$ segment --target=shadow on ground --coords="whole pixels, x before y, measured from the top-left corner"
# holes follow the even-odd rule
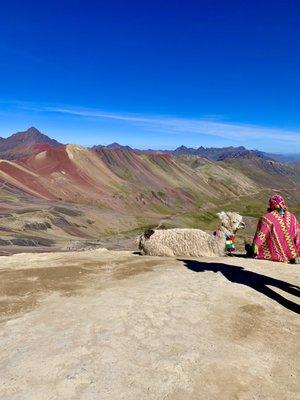
[[[178,261],[184,262],[185,266],[189,269],[195,272],[200,272],[209,271],[217,273],[217,272],[221,272],[223,276],[231,282],[247,286],[263,294],[288,309],[296,313],[300,314],[300,305],[289,300],[270,288],[269,286],[280,289],[291,295],[300,297],[300,287],[281,280],[276,279],[254,272],[246,270],[242,267],[219,263],[208,263],[185,259],[182,259]]]

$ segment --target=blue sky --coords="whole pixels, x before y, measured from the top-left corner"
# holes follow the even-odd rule
[[[300,23],[300,4],[298,0],[245,1],[188,1],[167,0],[163,1],[67,1],[12,1],[1,4],[0,27],[0,136],[4,137],[33,125],[57,140],[82,144],[107,144],[114,141],[142,148],[173,148],[183,144],[193,147],[239,145],[275,152],[300,152]]]

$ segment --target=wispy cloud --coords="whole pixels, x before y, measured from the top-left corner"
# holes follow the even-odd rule
[[[300,144],[300,131],[291,131],[278,128],[272,128],[247,124],[233,123],[225,122],[212,119],[198,119],[176,118],[164,116],[149,116],[134,114],[127,114],[111,113],[98,110],[69,108],[57,107],[44,107],[40,110],[50,112],[73,115],[84,118],[108,119],[127,122],[151,131],[157,131],[171,134],[186,135],[209,135],[229,139],[263,139],[274,140],[278,142],[288,142],[292,145]]]
[[[195,119],[187,118],[179,118],[167,116],[149,115],[117,113],[113,113],[97,109],[78,108],[71,106],[62,106],[44,105],[27,102],[14,101],[5,103],[15,108],[33,112],[57,114],[74,116],[84,119],[90,119],[102,121],[113,121],[126,124],[127,131],[129,126],[136,127],[145,132],[151,132],[154,134],[166,134],[180,136],[184,138],[189,138],[194,142],[199,143],[200,137],[222,138],[224,144],[224,139],[228,142],[244,144],[254,146],[256,142],[260,142],[263,147],[283,149],[290,151],[300,146],[300,131],[280,128],[276,128],[224,121],[218,117],[207,117]]]

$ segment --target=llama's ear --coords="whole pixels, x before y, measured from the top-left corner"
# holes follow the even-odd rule
[[[227,214],[223,211],[222,211],[220,213],[219,211],[216,215],[220,218],[218,219],[223,220],[226,215]]]
[[[229,218],[227,213],[223,211],[221,211],[221,212],[217,214],[223,225],[227,225],[229,222]]]
[[[148,239],[152,236],[150,235],[153,235],[155,231],[152,229],[147,229],[144,233],[144,237],[147,239]]]

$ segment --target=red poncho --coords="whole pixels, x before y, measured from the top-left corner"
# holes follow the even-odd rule
[[[262,217],[259,221],[253,243],[256,248],[257,258],[262,259],[282,262],[286,262],[292,259],[299,257],[300,253],[300,227],[295,216],[286,210],[282,216],[277,210],[273,210]]]

